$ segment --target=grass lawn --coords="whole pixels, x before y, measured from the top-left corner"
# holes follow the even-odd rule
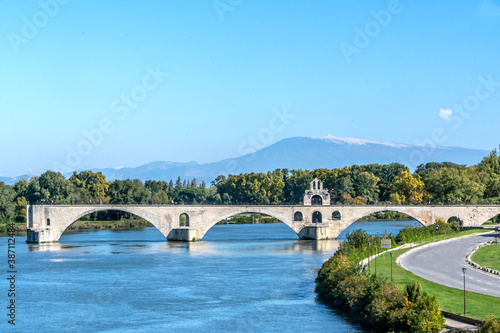
[[[404,287],[407,281],[418,281],[429,295],[437,297],[441,308],[446,311],[459,314],[463,314],[463,290],[444,286],[438,284],[421,278],[402,268],[395,263],[396,258],[410,249],[394,250],[393,275],[394,282],[400,287]],[[492,313],[496,318],[500,318],[500,298],[471,292],[466,292],[467,304],[467,316],[479,319],[485,319]],[[391,276],[391,264],[390,255],[386,253],[384,261],[381,256],[377,258],[377,274],[385,276],[390,280]],[[460,236],[479,232],[476,230],[468,230],[458,235]],[[371,272],[374,273],[374,263],[372,259],[371,266]]]
[[[474,253],[471,259],[478,264],[484,267],[495,269],[500,271],[500,244],[493,244],[482,247]]]

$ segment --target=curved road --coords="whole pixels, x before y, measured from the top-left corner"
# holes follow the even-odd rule
[[[414,250],[401,259],[402,266],[416,275],[428,280],[447,286],[460,289],[463,289],[463,278],[462,267],[467,267],[466,276],[466,289],[469,291],[500,297],[500,276],[493,275],[474,268],[465,262],[465,257],[473,248],[482,243],[483,243],[495,238],[495,233],[488,233],[486,234],[476,235],[434,244],[422,247]]]

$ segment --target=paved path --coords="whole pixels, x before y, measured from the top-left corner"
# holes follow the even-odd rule
[[[466,289],[469,291],[500,297],[500,277],[482,271],[474,268],[465,262],[465,257],[473,248],[482,243],[489,241],[495,237],[494,233],[488,233],[429,245],[414,250],[408,254],[401,260],[401,264],[404,268],[425,279],[447,286],[460,289],[463,289],[463,278],[462,267],[467,267],[466,276]]]
[[[469,324],[459,321],[448,318],[446,318],[446,320],[445,324],[447,327],[443,332],[449,331],[451,329],[457,329],[473,331],[477,331],[477,326],[475,325]]]

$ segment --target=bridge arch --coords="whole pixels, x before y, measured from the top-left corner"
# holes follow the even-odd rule
[[[342,218],[342,217],[341,213],[337,210],[335,210],[332,214],[332,220],[341,220]]]
[[[294,221],[303,221],[303,213],[300,211],[296,211],[294,214]]]
[[[485,214],[483,218],[480,219],[482,220],[477,221],[477,225],[475,226],[480,226],[484,224],[485,223],[498,215],[500,215],[500,208],[496,208],[498,209],[492,211],[491,213],[487,214]]]
[[[323,204],[323,200],[321,196],[319,195],[313,195],[311,198],[311,205],[319,205],[321,206]]]
[[[390,211],[401,213],[403,214],[411,217],[420,223],[424,226],[426,225],[425,221],[422,221],[419,217],[408,211],[404,209],[401,209],[381,207],[380,209],[375,209],[372,211],[368,213],[363,215],[362,217],[358,218],[358,220],[366,216],[381,212]]]
[[[322,223],[322,216],[321,212],[317,211],[315,211],[314,213],[313,211],[312,218],[312,222],[315,223]]]
[[[179,226],[182,227],[189,227],[190,225],[190,218],[188,214],[184,212],[179,215]]]
[[[352,224],[357,221],[363,218],[364,217],[375,214],[375,213],[393,211],[391,212],[396,212],[404,214],[412,218],[421,224],[421,225],[426,226],[426,222],[414,214],[410,211],[405,209],[390,207],[379,207],[375,208],[368,210],[366,210],[362,213],[358,214],[346,221],[346,222],[344,230]]]
[[[81,212],[75,213],[77,214],[67,216],[64,222],[57,232],[55,241],[58,241],[62,235],[67,229],[81,218],[85,216],[96,212],[103,211],[118,211],[127,213],[135,215],[147,221],[157,228],[166,238],[170,230],[165,228],[153,218],[148,214],[136,209],[126,207],[114,206],[113,207],[107,206],[101,207],[94,207]]]
[[[230,210],[218,216],[205,225],[205,226],[201,231],[201,235],[197,236],[202,240],[206,233],[215,225],[220,221],[236,215],[243,214],[249,214],[254,213],[266,215],[277,219],[292,229],[298,236],[301,229],[296,226],[288,217],[279,213],[275,213],[272,209],[259,209],[259,207],[247,207],[243,208],[237,208],[233,210]]]

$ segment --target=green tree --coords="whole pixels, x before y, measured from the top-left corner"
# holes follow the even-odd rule
[[[128,179],[126,180],[115,180],[109,187],[110,203],[115,204],[147,204],[151,196],[150,191],[144,187],[143,183],[138,179],[132,180]]]
[[[169,201],[169,198],[167,192],[163,190],[159,190],[159,191],[155,193],[152,200],[153,200],[153,203],[161,204],[170,202]]]
[[[357,195],[364,199],[365,202],[373,202],[378,200],[378,186],[379,178],[369,172],[363,171],[356,175],[354,179],[354,189]]]
[[[27,219],[27,200],[22,195],[21,197],[17,197],[14,202],[14,215],[15,221],[21,223],[25,223]]]
[[[0,220],[3,220],[12,218],[14,214],[14,206],[13,202],[15,195],[15,193],[13,189],[4,183],[0,181]]]
[[[431,171],[424,177],[425,188],[429,198],[436,202],[448,203],[448,199],[452,202],[458,201],[476,203],[484,196],[485,185],[479,182],[476,174],[474,174],[473,169],[469,169],[461,170],[453,168],[442,168],[440,169]]]
[[[29,183],[29,179],[25,178],[16,182],[14,186],[14,190],[16,193],[16,197],[21,197],[21,196],[25,197],[27,195],[28,191]]]
[[[50,195],[49,191],[45,188],[42,188],[38,178],[37,177],[33,177],[29,182],[29,184],[25,196],[29,203],[44,202],[48,202]]]
[[[180,177],[179,175],[175,183],[175,189],[179,189],[183,187],[182,182]]]
[[[47,171],[38,177],[39,185],[42,193],[45,197],[42,199],[49,200],[53,200],[57,203],[61,204],[68,203],[68,198],[72,190],[72,184],[59,172]]]

